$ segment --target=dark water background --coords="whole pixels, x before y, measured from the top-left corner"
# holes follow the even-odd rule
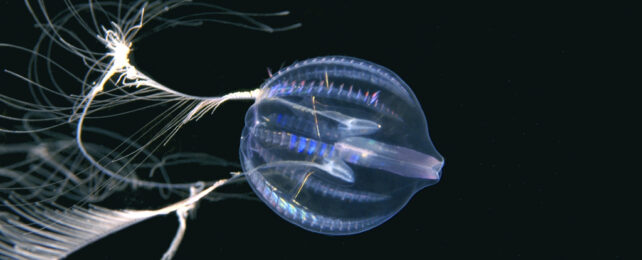
[[[403,210],[390,220],[375,229],[358,235],[334,237],[308,232],[284,221],[260,202],[234,199],[214,203],[202,202],[195,219],[188,222],[188,231],[175,259],[244,259],[254,257],[281,259],[325,258],[330,259],[412,258],[429,259],[628,259],[641,253],[630,251],[641,239],[620,217],[619,204],[596,194],[606,187],[592,184],[595,169],[586,165],[604,165],[605,160],[598,152],[586,158],[586,142],[595,138],[585,130],[593,127],[584,120],[604,115],[584,109],[593,86],[588,78],[595,71],[590,64],[609,55],[600,41],[627,33],[625,27],[637,20],[628,7],[518,4],[413,4],[390,2],[384,5],[341,1],[279,1],[259,4],[225,1],[217,4],[236,10],[256,12],[290,10],[291,16],[264,20],[270,25],[283,25],[300,22],[304,27],[291,31],[269,34],[214,24],[193,28],[179,28],[154,35],[137,45],[132,60],[158,81],[185,92],[204,95],[218,95],[241,89],[247,90],[257,88],[267,76],[267,68],[275,71],[296,61],[324,55],[348,55],[375,62],[393,70],[413,89],[427,116],[430,133],[437,149],[446,159],[442,182],[417,193]],[[159,259],[171,240],[177,224],[174,216],[155,218],[109,237],[75,254],[71,259]],[[248,102],[231,102],[222,106],[215,116],[186,128],[181,145],[199,147],[231,161],[238,160],[238,143]],[[0,41],[31,45],[37,34],[21,1],[1,1],[0,8],[3,35]]]

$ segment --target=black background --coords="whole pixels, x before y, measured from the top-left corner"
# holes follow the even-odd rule
[[[591,159],[584,156],[587,141],[596,138],[584,130],[593,127],[584,120],[605,115],[585,107],[599,77],[594,77],[596,60],[609,56],[604,39],[627,33],[624,27],[635,23],[633,11],[627,7],[509,4],[445,5],[419,2],[415,4],[391,2],[385,4],[339,1],[279,1],[261,4],[226,1],[217,4],[236,10],[257,12],[290,10],[291,16],[263,20],[270,25],[304,24],[300,29],[272,34],[215,24],[192,28],[177,28],[153,35],[136,45],[132,58],[138,67],[164,84],[185,92],[202,95],[219,95],[233,91],[255,89],[267,76],[267,68],[275,71],[296,61],[324,55],[348,55],[375,62],[393,70],[413,89],[426,114],[433,143],[446,159],[442,182],[417,193],[403,210],[383,225],[362,234],[334,237],[307,232],[281,219],[260,202],[233,199],[215,203],[202,202],[195,220],[188,221],[188,231],[175,259],[221,259],[257,257],[283,259],[323,258],[338,259],[359,258],[434,259],[501,258],[575,259],[579,258],[628,259],[631,247],[640,245],[639,233],[631,240],[625,236],[634,233],[624,224],[602,215],[619,207],[586,190],[601,187],[590,184],[594,169],[584,169],[585,164],[603,164],[598,152]],[[177,226],[174,216],[153,219],[118,233],[80,251],[69,259],[158,259],[167,247]],[[177,138],[196,138],[216,155],[237,161],[238,141],[249,102],[235,102],[223,105],[214,117],[200,121]],[[29,46],[37,34],[25,9],[20,1],[2,1],[2,41]]]

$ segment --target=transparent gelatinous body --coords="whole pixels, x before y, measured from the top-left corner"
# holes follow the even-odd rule
[[[381,224],[399,211],[416,191],[439,182],[444,158],[436,151],[429,137],[426,119],[419,103],[410,88],[392,71],[370,62],[349,57],[332,56],[311,59],[296,63],[280,71],[262,85],[260,94],[246,115],[240,150],[241,164],[253,189],[266,204],[283,218],[310,231],[335,235],[359,233]]]

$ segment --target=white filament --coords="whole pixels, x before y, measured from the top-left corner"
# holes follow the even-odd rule
[[[300,23],[276,29],[255,20],[255,16],[287,16],[288,12],[262,14],[237,12],[218,6],[179,0],[145,2],[140,0],[124,6],[121,2],[98,2],[91,0],[84,4],[72,5],[65,0],[68,9],[60,14],[50,15],[43,0],[38,0],[34,5],[27,0],[25,4],[42,34],[33,50],[6,43],[0,43],[0,49],[32,54],[27,75],[6,70],[7,74],[24,81],[32,94],[27,99],[0,93],[0,103],[14,113],[0,113],[0,134],[28,134],[29,141],[0,144],[0,156],[23,156],[25,160],[0,163],[0,192],[4,206],[0,211],[0,258],[19,259],[55,259],[62,258],[89,244],[126,227],[155,216],[176,213],[179,220],[177,233],[163,258],[170,259],[174,256],[186,229],[186,218],[199,201],[206,198],[215,199],[211,194],[216,188],[239,178],[189,183],[171,183],[166,167],[191,163],[214,166],[227,166],[231,164],[212,156],[194,154],[158,156],[154,152],[164,145],[186,124],[214,111],[227,100],[253,100],[260,94],[260,90],[242,91],[217,97],[200,97],[179,92],[154,80],[131,64],[129,57],[138,34],[155,19],[178,7],[193,7],[200,12],[178,17],[163,17],[152,31],[157,31],[174,26],[194,26],[210,21],[266,32],[273,32],[298,28]],[[161,196],[179,195],[185,199],[156,210],[109,209],[95,205],[119,190],[140,188],[158,190]],[[144,127],[133,133],[123,134],[87,126],[88,119],[101,119],[114,118],[166,104],[171,105],[166,111],[148,120]],[[86,69],[85,75],[79,75],[53,59],[52,50],[58,47],[77,57]],[[90,44],[80,34],[68,28],[74,21],[90,34],[90,39],[104,45],[104,50],[89,50]],[[114,142],[106,144],[90,142],[84,138],[87,133],[97,134]],[[145,101],[153,104],[122,112],[111,112],[123,106]],[[148,170],[151,177],[155,171],[161,174],[165,182],[143,179],[138,172]],[[74,201],[74,206],[67,207],[55,202],[60,198]],[[67,77],[72,84],[59,84],[58,77]],[[64,126],[72,126],[76,129],[71,136],[65,131]],[[219,17],[238,17],[241,22],[224,20]],[[17,86],[3,86],[4,91]],[[195,187],[208,187],[198,192]],[[103,23],[99,18],[112,20]],[[47,75],[39,75],[45,69]]]

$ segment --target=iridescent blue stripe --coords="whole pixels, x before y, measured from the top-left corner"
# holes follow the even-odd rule
[[[296,142],[297,136],[293,134],[291,134],[290,142],[289,144],[289,148],[290,150],[294,149],[294,148],[296,144]]]
[[[284,125],[285,123],[285,121],[282,122],[281,119],[282,121],[283,116],[282,114],[278,114],[277,117],[276,122],[282,124],[280,125]]]
[[[360,157],[358,154],[352,154],[349,159],[348,161],[352,163],[355,163],[355,165],[358,161]]]
[[[307,143],[306,138],[305,138],[301,136],[299,136],[299,143],[297,152],[300,153],[305,149]]]
[[[316,149],[317,142],[314,140],[310,140],[310,143],[308,151],[308,155],[309,155],[313,154]]]
[[[323,157],[327,147],[327,144],[326,143],[322,143],[320,153],[319,151],[319,156]]]

